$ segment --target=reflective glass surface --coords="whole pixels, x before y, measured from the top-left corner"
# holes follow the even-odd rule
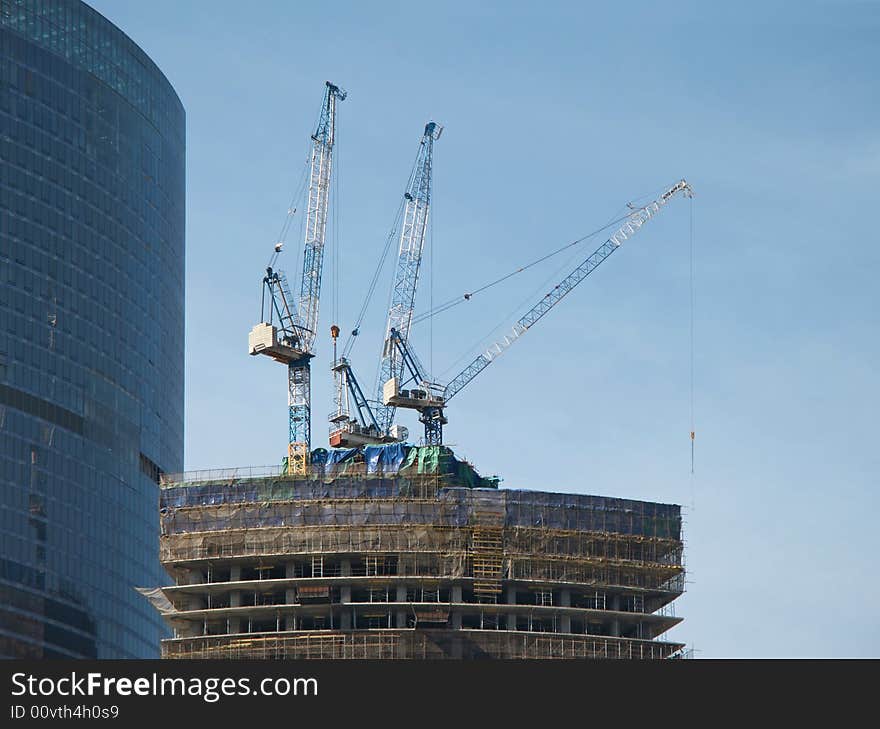
[[[156,586],[166,581],[158,561],[158,476],[183,469],[184,221],[185,115],[176,93],[158,68],[125,34],[79,0],[0,0],[0,657],[156,657],[164,630],[158,614],[134,588]]]

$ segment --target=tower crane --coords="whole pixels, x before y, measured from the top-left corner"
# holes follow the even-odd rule
[[[432,183],[433,144],[441,135],[443,127],[432,121],[426,125],[420,145],[418,156],[404,198],[404,206],[397,263],[388,313],[377,387],[379,400],[384,404],[378,409],[377,419],[382,432],[389,432],[394,419],[395,406],[382,400],[382,390],[386,382],[402,376],[404,367],[399,348],[394,345],[398,341],[408,342],[415,303],[415,294],[418,282],[431,201]]]
[[[383,385],[382,400],[386,408],[397,407],[418,410],[424,429],[426,444],[442,444],[443,427],[448,421],[444,412],[449,401],[544,316],[627,240],[660,211],[667,202],[679,193],[687,197],[693,197],[693,190],[685,180],[681,180],[643,207],[632,208],[626,222],[597,249],[543,297],[514,324],[511,333],[495,343],[475,358],[445,386],[427,379],[425,369],[414,354],[406,336],[390,324],[388,341],[397,352],[403,377],[393,372]]]
[[[249,337],[249,354],[263,354],[288,366],[288,400],[289,418],[288,473],[304,475],[309,465],[311,434],[310,380],[310,360],[314,356],[313,347],[317,330],[325,237],[328,213],[333,148],[335,143],[336,103],[346,98],[346,92],[328,80],[325,85],[320,117],[312,141],[307,207],[306,212],[303,266],[298,298],[294,299],[285,275],[274,268],[283,242],[278,242],[263,280],[263,300],[260,323],[251,330]]]
[[[408,431],[404,428],[393,424],[396,407],[381,402],[382,387],[387,380],[402,377],[404,364],[394,342],[399,339],[405,342],[408,338],[411,325],[430,208],[432,185],[433,144],[442,135],[443,127],[432,120],[425,126],[414,166],[404,195],[398,251],[377,386],[378,396],[372,407],[364,396],[347,359],[334,357],[333,371],[336,382],[336,410],[330,414],[331,428],[330,445],[350,446],[371,443],[395,442],[407,439]],[[333,338],[335,351],[338,332],[337,327]]]

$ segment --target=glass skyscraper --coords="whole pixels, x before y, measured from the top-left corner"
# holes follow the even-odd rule
[[[0,0],[0,657],[156,657],[164,630],[158,613],[134,588],[158,586],[166,580],[158,560],[158,475],[183,469],[185,113],[179,98],[160,70],[125,34],[80,0]]]

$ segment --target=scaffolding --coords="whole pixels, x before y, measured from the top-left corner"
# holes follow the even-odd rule
[[[503,528],[499,525],[492,525],[480,522],[481,514],[476,514],[477,522],[473,528],[472,557],[474,584],[474,592],[481,601],[494,601],[501,592],[501,584],[503,564]]]
[[[416,659],[431,660],[457,658],[491,657],[501,659],[663,659],[686,657],[682,644],[585,636],[553,636],[470,630],[451,635],[448,631],[414,630],[401,631],[371,630],[356,635],[330,632],[291,636],[278,633],[167,640],[162,643],[162,658],[178,659]]]
[[[438,475],[420,475],[410,477],[384,478],[346,476],[330,481],[260,478],[164,485],[160,492],[160,513],[163,535],[237,528],[265,528],[273,526],[332,526],[338,524],[434,524],[439,526],[458,527],[470,525],[476,512],[503,516],[503,526],[551,529],[569,532],[590,532],[632,537],[679,540],[681,527],[680,506],[602,497],[500,489],[490,490],[463,488]]]
[[[683,646],[656,639],[680,620],[667,608],[684,590],[680,506],[605,497],[496,488],[497,479],[485,479],[444,447],[392,451],[390,459],[382,447],[312,458],[317,467],[302,477],[278,470],[203,472],[164,479],[160,489],[160,558],[177,583],[153,600],[174,629],[176,638],[162,643],[166,657],[498,657],[503,658],[674,657]]]

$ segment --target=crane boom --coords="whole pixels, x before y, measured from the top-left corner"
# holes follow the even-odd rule
[[[317,331],[325,239],[332,167],[332,152],[335,141],[336,101],[346,99],[347,93],[328,81],[326,87],[321,113],[315,133],[312,137],[311,165],[305,223],[304,257],[298,307],[298,311],[303,330],[304,350],[311,351]]]
[[[379,394],[377,399],[382,402],[382,389],[385,382],[401,375],[404,366],[392,338],[392,332],[397,332],[400,338],[408,339],[412,320],[423,248],[426,234],[432,187],[432,171],[433,143],[440,137],[443,127],[432,121],[425,126],[416,161],[405,194],[397,262],[390,305],[388,314],[377,388]],[[395,406],[384,405],[377,408],[377,418],[383,432],[388,433],[393,423]]]
[[[632,236],[666,204],[676,193],[682,193],[689,198],[694,194],[690,186],[685,180],[680,180],[649,204],[633,211],[626,222],[595,251],[574,270],[569,274],[516,322],[510,334],[493,344],[483,353],[479,355],[445,386],[443,399],[446,403],[490,364],[494,361],[615,251],[626,240]]]

